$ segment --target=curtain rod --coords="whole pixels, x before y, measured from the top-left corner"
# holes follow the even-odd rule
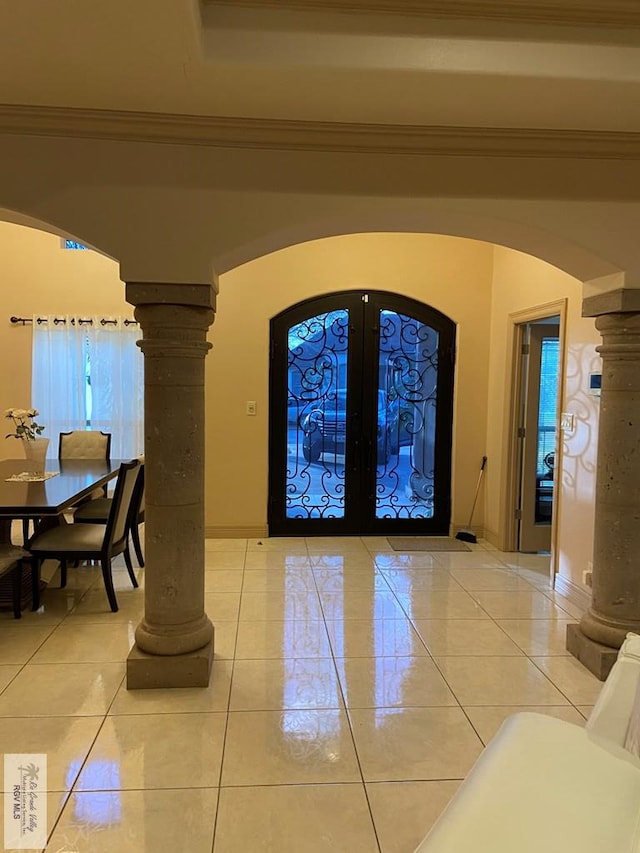
[[[12,324],[17,324],[21,323],[22,325],[33,322],[33,318],[27,318],[12,316],[9,319]],[[101,318],[99,322],[103,326],[111,324],[117,324],[117,320]],[[85,319],[80,318],[77,320],[78,325],[93,324],[93,320],[89,318]],[[126,327],[132,325],[138,325],[138,321],[126,319],[122,322]],[[52,321],[55,325],[62,324],[66,324],[66,318],[56,318]],[[38,317],[36,321],[38,325],[48,322],[48,318],[42,318]],[[76,322],[74,317],[69,321],[73,326]]]

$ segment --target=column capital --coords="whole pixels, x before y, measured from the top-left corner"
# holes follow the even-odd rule
[[[603,337],[610,334],[623,334],[634,335],[640,333],[640,307],[637,311],[631,312],[614,312],[597,315],[594,324]]]
[[[127,301],[135,306],[134,315],[143,332],[143,338],[138,343],[145,356],[158,358],[175,357],[196,358],[205,356],[211,345],[206,339],[206,334],[215,317],[216,294],[212,285],[163,283],[141,283],[129,282],[126,286]],[[188,381],[183,365],[181,369],[183,380]],[[146,370],[153,369],[150,363]]]
[[[168,305],[206,308],[216,311],[216,287],[212,284],[183,284],[167,283],[127,282],[125,290],[126,301],[136,306],[151,305]]]
[[[582,317],[595,317],[608,314],[640,312],[640,289],[632,288],[620,288],[611,291],[593,295],[584,298],[582,304]]]
[[[613,360],[624,361],[632,361],[635,371],[640,354],[640,312],[632,312],[603,314],[596,317],[595,324],[602,337],[603,343],[596,348],[602,357],[609,365]]]

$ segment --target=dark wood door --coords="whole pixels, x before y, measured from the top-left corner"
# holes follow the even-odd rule
[[[271,323],[269,529],[270,535],[384,534],[447,535],[450,521],[451,437],[455,324],[437,310],[400,295],[377,291],[348,291],[305,301],[276,316]]]

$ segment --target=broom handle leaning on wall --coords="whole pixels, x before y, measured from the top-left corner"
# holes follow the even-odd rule
[[[483,456],[480,470],[475,493],[474,499],[471,510],[468,527],[471,527],[473,516],[478,498],[482,479],[487,460],[487,456]]]

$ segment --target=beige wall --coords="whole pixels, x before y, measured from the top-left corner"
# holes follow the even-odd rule
[[[586,377],[599,363],[594,347],[599,342],[593,321],[580,318],[581,286],[577,280],[532,257],[484,243],[434,235],[400,234],[369,234],[338,237],[297,245],[241,266],[222,277],[217,319],[209,335],[215,347],[207,359],[207,431],[206,524],[209,531],[265,531],[268,463],[268,352],[269,318],[298,301],[330,291],[366,288],[394,291],[430,303],[458,323],[454,436],[453,523],[466,526],[481,455],[488,453],[485,526],[496,534],[499,528],[500,482],[503,473],[507,314],[567,295],[568,300],[567,363],[563,409],[576,415],[576,431],[563,436],[563,482],[559,503],[559,571],[577,584],[590,561],[598,400],[586,394]],[[94,252],[64,251],[58,237],[18,225],[0,223],[0,248],[4,318],[0,338],[1,375],[0,407],[38,405],[30,399],[31,328],[9,324],[10,315],[29,316],[34,313],[98,313],[131,315],[116,263]],[[0,443],[0,458],[16,454],[10,440]],[[246,400],[258,401],[257,417],[245,416]],[[473,525],[481,528],[483,521],[481,502]]]
[[[11,407],[38,407],[38,401],[30,398],[32,325],[11,325],[10,316],[30,317],[35,313],[50,314],[64,313],[85,314],[101,313],[131,317],[133,308],[124,301],[124,286],[119,278],[118,265],[113,261],[93,251],[62,250],[59,237],[29,228],[0,221],[0,252],[2,276],[1,290],[3,315],[0,319],[0,362],[2,366],[2,381],[0,385],[0,412]],[[3,430],[0,442],[0,459],[22,455],[16,441],[3,438],[8,430]],[[57,438],[44,431],[43,436],[57,443]]]
[[[557,571],[573,584],[582,585],[582,572],[587,569],[592,558],[593,528],[593,509],[599,399],[587,394],[588,372],[599,370],[600,359],[594,349],[600,341],[593,319],[581,317],[582,287],[580,282],[538,259],[500,247],[495,247],[491,325],[491,344],[487,441],[488,465],[487,469],[485,527],[490,538],[499,543],[503,538],[504,530],[502,518],[508,440],[507,430],[511,360],[509,345],[509,315],[565,298],[567,302],[566,327],[566,363],[560,410],[576,415],[574,432],[563,432],[559,456],[561,482],[556,504],[558,524]]]
[[[207,460],[206,511],[208,528],[226,532],[248,528],[264,532],[266,521],[268,461],[268,351],[270,318],[299,301],[328,292],[366,288],[391,291],[420,300],[440,310],[458,324],[453,469],[453,521],[460,524],[468,520],[476,474],[485,445],[489,343],[488,334],[493,247],[486,243],[432,235],[402,234],[369,234],[335,237],[294,246],[243,265],[221,277],[217,319],[210,335],[214,348],[207,365]],[[256,417],[245,416],[246,400],[257,400]]]

